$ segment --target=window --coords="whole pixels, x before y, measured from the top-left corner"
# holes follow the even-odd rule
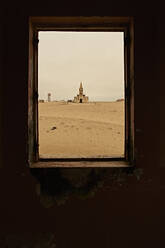
[[[132,18],[124,17],[121,18],[101,17],[31,17],[29,25],[29,71],[28,90],[29,88],[28,97],[28,124],[29,136],[28,149],[29,163],[31,167],[92,167],[110,167],[114,166],[117,167],[133,165],[134,157],[134,121],[133,117],[134,111],[133,98],[134,94],[133,79],[133,23]],[[44,145],[44,138],[43,141],[39,129],[40,122],[39,121],[40,111],[38,105],[43,106],[44,99],[38,98],[39,93],[38,56],[38,44],[40,32],[43,33],[51,33],[56,31],[56,37],[58,33],[65,35],[69,32],[77,36],[81,34],[85,34],[89,37],[95,34],[101,36],[115,33],[123,36],[123,50],[124,84],[123,90],[124,98],[124,123],[123,130],[124,132],[123,147],[124,152],[116,155],[109,153],[107,157],[105,154],[98,156],[94,154],[90,156],[78,155],[71,156],[66,153],[59,156],[55,156],[56,150],[54,154],[45,154],[43,157],[39,145]],[[83,86],[80,82],[79,94],[75,96],[73,102],[82,104],[78,104],[84,107],[83,102],[88,102],[88,97],[83,92]],[[47,91],[47,101],[51,102],[51,93]],[[64,104],[72,104],[72,100],[68,99]],[[52,130],[56,130],[56,126],[52,126]],[[78,145],[78,137],[76,141]],[[42,144],[39,143],[42,139]],[[56,148],[58,145],[57,141]]]

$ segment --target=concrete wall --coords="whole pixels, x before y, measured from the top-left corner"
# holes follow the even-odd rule
[[[93,247],[97,248],[122,247],[163,247],[165,243],[164,237],[165,203],[164,199],[165,191],[165,156],[164,149],[165,127],[164,111],[165,107],[164,96],[164,48],[163,35],[164,29],[161,17],[164,13],[158,13],[158,6],[143,1],[143,5],[138,1],[120,1],[111,1],[110,6],[101,2],[93,4],[79,1],[73,4],[69,1],[65,3],[58,1],[50,3],[35,1],[31,4],[28,0],[19,4],[14,1],[6,4],[2,12],[1,33],[1,45],[2,81],[0,86],[1,116],[1,150],[0,159],[1,163],[0,176],[0,194],[1,198],[0,209],[0,218],[1,236],[14,235],[18,237],[22,236],[28,239],[25,233],[30,233],[34,238],[41,233],[50,232],[55,234],[56,246],[62,248],[69,247],[76,248]],[[117,187],[107,187],[96,194],[93,198],[86,200],[71,199],[63,206],[57,206],[47,209],[42,206],[36,193],[37,180],[32,176],[26,164],[27,156],[27,86],[28,64],[28,17],[31,15],[45,16],[54,15],[62,16],[66,15],[81,16],[133,16],[135,21],[135,138],[137,158],[137,167],[142,168],[144,173],[141,180],[130,179],[121,186]],[[160,112],[164,124],[160,125]],[[161,99],[159,96],[161,91]]]

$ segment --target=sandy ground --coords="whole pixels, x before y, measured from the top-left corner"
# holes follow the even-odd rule
[[[119,102],[101,102],[81,103],[51,102],[39,103],[39,153],[42,158],[64,158],[100,157],[124,157],[124,100]]]

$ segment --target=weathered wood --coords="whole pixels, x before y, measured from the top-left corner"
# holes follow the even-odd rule
[[[78,167],[83,168],[95,167],[114,167],[118,168],[127,167],[131,167],[131,166],[128,162],[122,161],[106,161],[108,162],[102,161],[98,161],[100,162],[94,161],[95,162],[87,161],[71,161],[65,162],[49,161],[45,161],[43,162],[39,161],[34,163],[33,163],[29,166],[32,168],[48,168],[65,167]]]

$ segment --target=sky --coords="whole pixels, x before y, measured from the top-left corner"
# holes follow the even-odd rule
[[[39,34],[38,69],[38,83],[39,99],[47,100],[48,93],[51,93],[51,100],[72,100],[79,92],[80,81],[82,82],[85,95],[89,97],[89,101],[114,101],[121,98],[124,98],[124,51],[123,32],[88,32],[40,31]]]

